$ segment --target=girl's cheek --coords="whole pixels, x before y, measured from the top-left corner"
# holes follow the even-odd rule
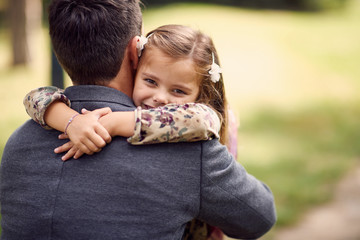
[[[186,103],[181,99],[177,98],[178,99],[172,99],[169,101],[179,105],[184,104]]]

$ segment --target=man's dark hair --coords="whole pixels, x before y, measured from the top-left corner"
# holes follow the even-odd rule
[[[85,85],[104,84],[115,77],[120,69],[124,56],[125,50],[130,40],[135,36],[141,34],[142,18],[139,0],[53,0],[49,7],[49,29],[54,51],[60,63],[72,80],[74,84],[81,85]]]

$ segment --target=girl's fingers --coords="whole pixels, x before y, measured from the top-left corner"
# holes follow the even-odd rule
[[[65,161],[73,157],[77,151],[78,149],[76,147],[72,147],[64,156],[61,157],[62,161]]]
[[[79,158],[85,153],[89,155],[91,155],[95,152],[99,152],[101,149],[96,147],[92,142],[88,140],[87,144],[89,145],[91,149],[89,149],[86,145],[82,144],[80,149],[76,146],[70,141],[58,147],[54,150],[55,153],[59,153],[66,152],[66,154],[60,158],[64,161],[65,161],[73,157],[74,159],[78,159]]]
[[[99,140],[98,140],[101,145],[96,144],[97,146],[102,148],[103,147],[107,144],[106,143],[110,143],[112,139],[110,135],[106,129],[102,126],[100,125],[99,127],[95,129],[96,133],[101,137],[104,142],[105,140],[105,143],[100,142]]]
[[[67,134],[63,133],[59,135],[58,138],[59,139],[69,139],[69,136]]]
[[[99,118],[103,116],[112,112],[112,110],[108,107],[104,107],[106,108],[97,109],[92,112],[96,115],[94,116],[97,116]]]
[[[81,111],[82,114],[86,114],[90,112],[91,111],[86,110],[88,109],[82,108]]]
[[[106,146],[106,141],[111,141],[111,137],[108,133],[106,129],[99,124],[96,128],[95,128],[93,133],[88,135],[88,137],[81,140],[82,144],[86,145],[86,147],[90,150],[94,152],[96,152],[100,151],[100,149]]]
[[[95,140],[91,140],[86,138],[83,141],[78,144],[75,145],[74,143],[70,141],[54,149],[55,154],[56,153],[60,153],[68,151],[69,152],[65,155],[66,157],[70,156],[70,158],[75,155],[75,152],[78,150],[82,152],[82,153],[79,157],[84,153],[91,155],[95,152],[98,152],[102,149],[98,147],[92,142]],[[98,145],[105,146],[106,144],[104,140],[99,136],[95,135],[97,139]],[[76,150],[74,153],[74,149],[76,149]]]
[[[75,145],[70,141],[54,149],[55,154],[56,153],[61,153],[69,150]]]
[[[83,138],[81,144],[77,146],[79,150],[86,154],[91,155],[95,152],[101,151],[100,150],[94,143],[92,139],[85,138],[84,140]],[[104,140],[100,139],[102,138],[96,135],[99,140],[104,142]]]
[[[84,153],[81,151],[79,150],[75,153],[74,158],[75,159],[77,159],[81,157]]]
[[[91,111],[86,110],[88,109],[83,108],[81,109],[81,113],[84,114],[92,113],[99,118],[107,114],[112,112],[112,110],[108,107],[104,107],[106,108],[102,108]]]

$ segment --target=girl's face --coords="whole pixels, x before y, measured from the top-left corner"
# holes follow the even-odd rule
[[[160,49],[150,48],[145,50],[140,60],[139,67],[136,74],[133,95],[133,100],[136,106],[140,106],[144,109],[152,108],[162,106],[171,103],[182,104],[191,102],[195,102],[199,92],[199,81],[191,59],[174,60],[174,59],[165,55]]]

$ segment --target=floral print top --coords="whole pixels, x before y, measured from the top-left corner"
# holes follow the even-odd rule
[[[181,105],[175,104],[170,104],[157,108],[144,110],[138,107],[135,114],[136,116],[136,121],[135,132],[132,137],[128,138],[128,142],[135,145],[150,143],[173,142],[188,142],[213,139],[213,136],[219,138],[220,122],[218,117],[212,109],[202,104],[191,103]]]
[[[36,122],[46,129],[52,129],[44,122],[44,115],[47,108],[50,104],[56,101],[62,101],[70,107],[71,105],[70,101],[64,94],[63,90],[53,86],[47,87],[41,87],[33,90],[26,95],[23,101],[27,114]]]
[[[219,138],[220,122],[218,117],[214,111],[209,107],[203,104],[195,103],[190,103],[181,105],[175,104],[170,104],[160,107],[152,109],[142,109],[139,106],[135,111],[135,126],[134,135],[128,138],[127,141],[134,145],[150,144],[166,142],[188,142],[205,140],[209,140],[213,138]],[[61,101],[70,106],[70,100],[64,95],[64,90],[52,86],[38,88],[33,90],[26,95],[23,102],[29,116],[43,127],[47,129],[52,129],[44,122],[44,115],[48,106],[55,101]]]

